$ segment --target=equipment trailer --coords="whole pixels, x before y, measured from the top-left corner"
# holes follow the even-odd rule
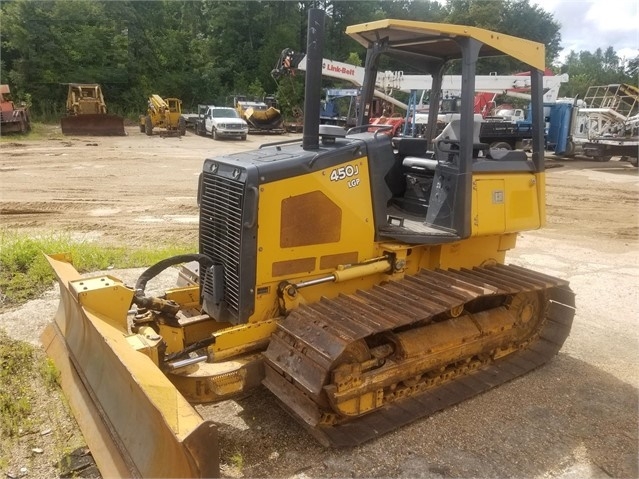
[[[346,32],[368,50],[358,125],[345,133],[342,128],[319,124],[324,14],[315,8],[309,12],[304,138],[205,160],[199,186],[200,224],[199,254],[171,257],[146,270],[132,289],[110,275],[83,279],[63,256],[49,258],[62,286],[60,309],[42,339],[62,373],[61,379],[102,474],[148,477],[210,477],[218,474],[216,429],[189,404],[222,400],[263,383],[320,442],[341,447],[360,443],[515,378],[549,361],[567,338],[574,313],[574,296],[566,281],[504,263],[507,251],[515,246],[518,232],[543,227],[545,213],[542,96],[544,45],[474,27],[387,19],[348,27]],[[385,53],[417,63],[434,74],[427,139],[436,131],[441,76],[449,60],[461,59],[464,82],[460,115],[434,140],[403,138],[393,147],[390,137],[368,124],[378,62]],[[531,67],[533,127],[531,160],[523,151],[501,152],[497,160],[487,145],[473,141],[474,68],[478,58],[507,53]],[[196,265],[180,275],[188,283],[156,298],[145,296],[145,284],[166,267],[189,262]]]

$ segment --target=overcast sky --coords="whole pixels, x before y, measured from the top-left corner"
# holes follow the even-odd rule
[[[599,47],[603,51],[611,45],[619,57],[627,59],[634,58],[639,55],[639,0],[531,0],[531,4],[537,4],[545,11],[552,14],[554,18],[561,26],[561,46],[563,50],[560,55],[560,62],[572,49],[576,52],[585,50],[593,52]]]

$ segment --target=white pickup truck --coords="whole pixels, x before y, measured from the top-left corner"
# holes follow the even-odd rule
[[[248,132],[248,125],[246,121],[242,119],[234,108],[228,107],[222,107],[211,105],[206,106],[200,105],[198,109],[199,111],[198,118],[195,127],[196,134],[204,136],[209,134],[216,140],[224,138],[238,138],[242,140],[246,140]]]

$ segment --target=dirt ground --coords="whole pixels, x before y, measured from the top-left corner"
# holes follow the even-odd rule
[[[549,365],[487,393],[359,447],[345,450],[326,449],[314,442],[306,432],[280,408],[268,391],[263,388],[244,398],[198,408],[202,415],[219,423],[223,475],[227,477],[391,477],[422,478],[475,477],[580,478],[638,478],[639,297],[639,177],[635,167],[615,159],[608,163],[547,159],[547,225],[543,230],[521,233],[517,248],[509,253],[507,261],[569,280],[577,296],[577,312],[571,334],[561,352]],[[13,229],[29,236],[65,230],[78,238],[112,244],[147,245],[159,240],[197,240],[197,178],[204,158],[257,147],[261,143],[295,137],[251,137],[246,141],[216,141],[189,133],[183,138],[146,137],[135,128],[127,128],[128,136],[113,138],[66,138],[53,131],[48,140],[0,142],[0,229]],[[58,295],[54,289],[23,307],[0,315],[0,326],[14,337],[36,343],[41,329],[54,314]],[[21,463],[30,463],[31,477],[52,477],[58,474],[50,463],[33,465],[39,458],[18,458],[10,466],[17,472]]]

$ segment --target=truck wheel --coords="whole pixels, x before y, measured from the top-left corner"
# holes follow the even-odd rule
[[[141,133],[145,133],[145,125],[144,123],[140,123],[139,128]]]
[[[632,166],[637,167],[639,166],[638,158],[636,157],[629,157],[628,160]]]
[[[242,135],[241,140],[246,141],[247,139],[247,135]]]
[[[184,118],[180,118],[178,121],[178,130],[180,134],[180,136],[184,136],[186,132],[186,122]]]
[[[212,131],[212,136],[214,140],[219,140],[219,137],[215,128]]]
[[[512,148],[510,144],[509,144],[505,142],[498,141],[491,143],[489,147],[491,149],[501,149],[512,150]]]
[[[606,162],[610,161],[612,157],[610,156],[597,156],[592,158],[598,162]]]
[[[150,116],[147,116],[145,119],[145,132],[147,136],[151,136],[153,131],[153,127],[152,122]]]
[[[566,151],[565,151],[563,156],[568,157],[574,157],[575,153],[575,146],[574,142],[569,140],[566,144]]]

